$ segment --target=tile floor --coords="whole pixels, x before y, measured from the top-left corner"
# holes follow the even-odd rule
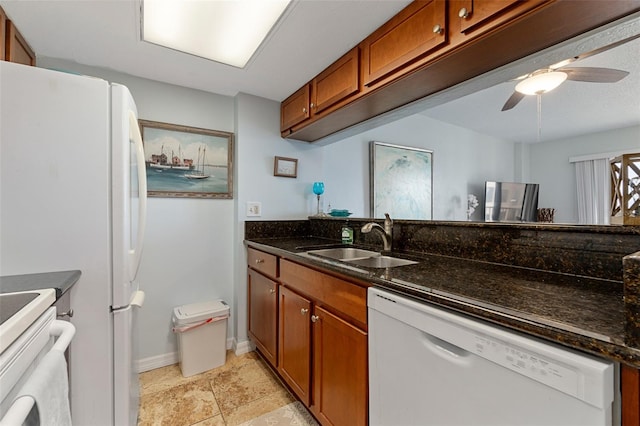
[[[138,421],[138,426],[162,425],[181,426],[203,426],[238,425],[296,401],[260,357],[254,351],[237,357],[232,351],[228,351],[225,365],[191,377],[183,377],[178,364],[140,373],[141,402]]]

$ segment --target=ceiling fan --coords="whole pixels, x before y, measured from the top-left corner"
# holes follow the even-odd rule
[[[615,83],[627,76],[630,72],[609,68],[587,67],[564,67],[568,64],[576,60],[578,58],[574,58],[552,65],[548,68],[540,69],[519,78],[520,82],[516,85],[515,90],[503,106],[502,111],[506,111],[514,108],[526,95],[540,95],[554,89],[567,80],[595,83]]]

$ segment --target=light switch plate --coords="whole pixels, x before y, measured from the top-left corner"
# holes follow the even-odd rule
[[[249,217],[257,217],[261,216],[261,210],[262,212],[261,203],[259,202],[249,201],[251,202],[247,202],[246,216]]]

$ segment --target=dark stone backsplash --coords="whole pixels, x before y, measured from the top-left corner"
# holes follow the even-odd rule
[[[409,253],[431,253],[484,261],[618,281],[622,281],[622,258],[640,250],[640,227],[620,226],[587,226],[489,223],[473,222],[450,222],[394,220],[393,251]],[[342,226],[347,225],[354,229],[354,243],[382,249],[382,241],[378,233],[362,234],[359,229],[371,219],[318,219],[310,218],[310,235],[339,240]],[[374,220],[382,225],[384,220]]]

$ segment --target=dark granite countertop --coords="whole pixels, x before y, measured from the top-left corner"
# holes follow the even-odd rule
[[[0,276],[0,293],[6,293],[26,291],[50,288],[54,288],[56,292],[56,300],[63,296],[78,280],[81,275],[81,271],[77,270],[63,271],[19,275],[5,276]]]
[[[576,349],[640,368],[640,348],[625,344],[625,316],[624,291],[622,281],[600,279],[448,256],[428,254],[410,255],[394,252],[393,256],[415,260],[417,264],[387,269],[356,267],[337,261],[327,261],[306,255],[306,251],[316,246],[338,244],[338,241],[312,237],[289,238],[254,238],[247,240],[246,244],[298,262],[355,278],[413,298],[442,306]]]

